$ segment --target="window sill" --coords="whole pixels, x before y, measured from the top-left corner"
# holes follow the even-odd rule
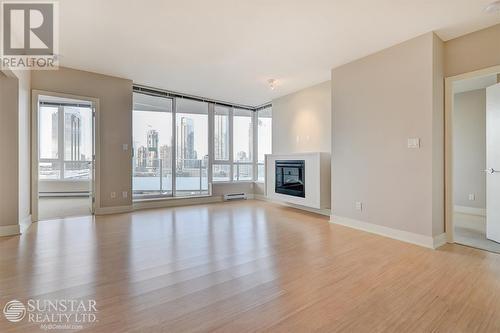
[[[133,199],[133,203],[151,202],[164,201],[169,201],[182,200],[191,199],[204,198],[211,197],[213,196],[208,194],[206,195],[187,196],[167,197],[145,198],[143,199]]]
[[[238,181],[213,181],[212,183],[213,185],[224,184],[243,184],[254,183],[254,181],[252,180],[240,180]]]

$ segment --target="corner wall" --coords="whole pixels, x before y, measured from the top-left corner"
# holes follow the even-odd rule
[[[27,70],[18,70],[14,72],[18,79],[18,95],[19,101],[18,103],[19,143],[19,223],[25,226],[31,224],[31,106],[31,71]]]
[[[67,68],[61,68],[56,71],[32,71],[32,89],[90,97],[99,98],[100,108],[100,201],[101,208],[108,207],[130,206],[132,202],[132,164],[131,160],[132,134],[132,81],[125,79]],[[128,192],[128,199],[118,196],[113,200],[110,196],[111,191],[121,194],[124,190]],[[128,144],[128,151],[122,151],[122,144]]]
[[[443,111],[442,43],[432,32],[332,70],[333,123],[332,160],[332,206],[334,215],[348,220],[359,221],[379,229],[389,228],[398,232],[409,233],[432,243],[432,238],[444,232],[444,191],[443,144],[444,140]],[[421,138],[420,149],[408,149],[407,138]],[[362,202],[362,211],[356,209],[355,202]]]
[[[19,102],[18,93],[18,80],[12,72],[5,74],[0,71],[0,150],[2,153],[2,159],[0,165],[0,236],[18,234],[20,230],[19,227],[19,144],[19,125],[18,106]]]

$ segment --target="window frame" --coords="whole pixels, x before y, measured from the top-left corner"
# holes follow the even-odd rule
[[[58,143],[57,158],[42,158],[41,155],[40,149],[38,149],[38,164],[45,163],[54,163],[59,165],[59,172],[57,178],[52,178],[42,179],[40,176],[40,169],[38,176],[40,181],[47,182],[65,182],[67,183],[83,181],[91,181],[90,175],[89,173],[89,178],[77,179],[66,178],[66,164],[79,162],[82,163],[92,163],[92,161],[70,160],[66,159],[65,142],[65,108],[70,106],[63,103],[56,103],[51,107],[57,108],[58,126],[57,125],[58,139]],[[91,118],[95,117],[95,107],[92,105],[87,105],[88,108],[91,114]],[[39,105],[39,113],[41,110],[41,106]],[[37,135],[41,135],[39,131]],[[92,155],[90,159],[94,159]],[[84,108],[82,104],[81,108]]]
[[[256,116],[257,118],[257,111],[244,109],[240,110],[248,111],[252,113],[250,117],[252,126],[252,147],[250,153],[252,157],[250,161],[235,161],[234,152],[234,114],[235,109],[239,109],[241,108],[230,107],[222,105],[222,107],[226,107],[229,112],[228,121],[229,119],[229,142],[228,146],[229,152],[229,160],[216,160],[214,147],[215,147],[214,139],[215,123],[215,107],[218,103],[211,103],[213,107],[209,111],[209,116],[211,119],[210,126],[212,135],[209,139],[211,143],[212,148],[210,156],[212,163],[210,167],[211,173],[213,170],[213,165],[228,165],[230,171],[229,180],[219,181],[213,179],[213,174],[210,179],[212,183],[218,184],[229,183],[250,183],[256,181],[257,170],[256,166],[257,160],[258,145]],[[251,179],[239,180],[239,175],[235,173],[234,168],[238,169],[241,165],[248,165],[252,166],[252,172]]]

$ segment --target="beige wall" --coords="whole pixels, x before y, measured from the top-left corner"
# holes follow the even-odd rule
[[[31,143],[30,139],[31,127],[30,121],[31,119],[31,110],[30,106],[31,102],[31,71],[23,70],[19,70],[14,72],[18,79],[19,115],[19,189],[19,221],[29,223],[31,220]]]
[[[18,93],[18,79],[11,73],[7,76],[0,72],[0,149],[2,156],[0,166],[0,234],[3,234],[4,226],[12,226],[5,233],[18,232],[19,214],[19,199],[18,195],[19,191],[19,164],[18,141],[19,125],[18,106],[19,102]]]
[[[479,208],[486,208],[486,175],[480,171],[486,169],[486,89],[482,89],[456,94],[454,99],[453,130],[453,138],[454,156],[453,165],[454,169],[453,173],[454,181],[454,204],[460,206]],[[468,198],[469,194],[475,194],[476,200],[471,202]]]
[[[322,83],[279,98],[272,101],[273,105],[273,154],[281,154],[311,152],[331,152],[331,85],[330,80]]]
[[[126,206],[131,205],[131,182],[132,164],[131,160],[132,134],[132,81],[114,77],[66,68],[55,71],[36,71],[32,73],[32,89],[91,97],[99,99],[100,107],[100,172],[101,180],[100,184],[101,202],[101,207]],[[128,198],[124,199],[120,195],[124,190],[129,193]],[[117,192],[117,199],[111,199],[110,192]],[[122,144],[128,144],[128,151],[122,151]]]
[[[442,67],[441,42],[434,34],[429,33],[333,70],[332,74],[333,118],[332,187],[333,191],[332,206],[334,215],[353,219],[427,236],[436,236],[444,231],[443,147],[443,122],[442,77],[440,73]],[[407,149],[407,138],[416,137],[421,139],[421,149]],[[355,201],[363,202],[363,211],[355,210]]]
[[[445,53],[445,76],[447,77],[469,72],[495,66],[500,64],[500,24],[486,29],[468,34],[446,42],[444,51]]]

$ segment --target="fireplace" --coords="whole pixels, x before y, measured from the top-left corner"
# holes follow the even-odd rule
[[[275,175],[275,192],[278,193],[293,196],[305,198],[305,160],[276,160]]]

